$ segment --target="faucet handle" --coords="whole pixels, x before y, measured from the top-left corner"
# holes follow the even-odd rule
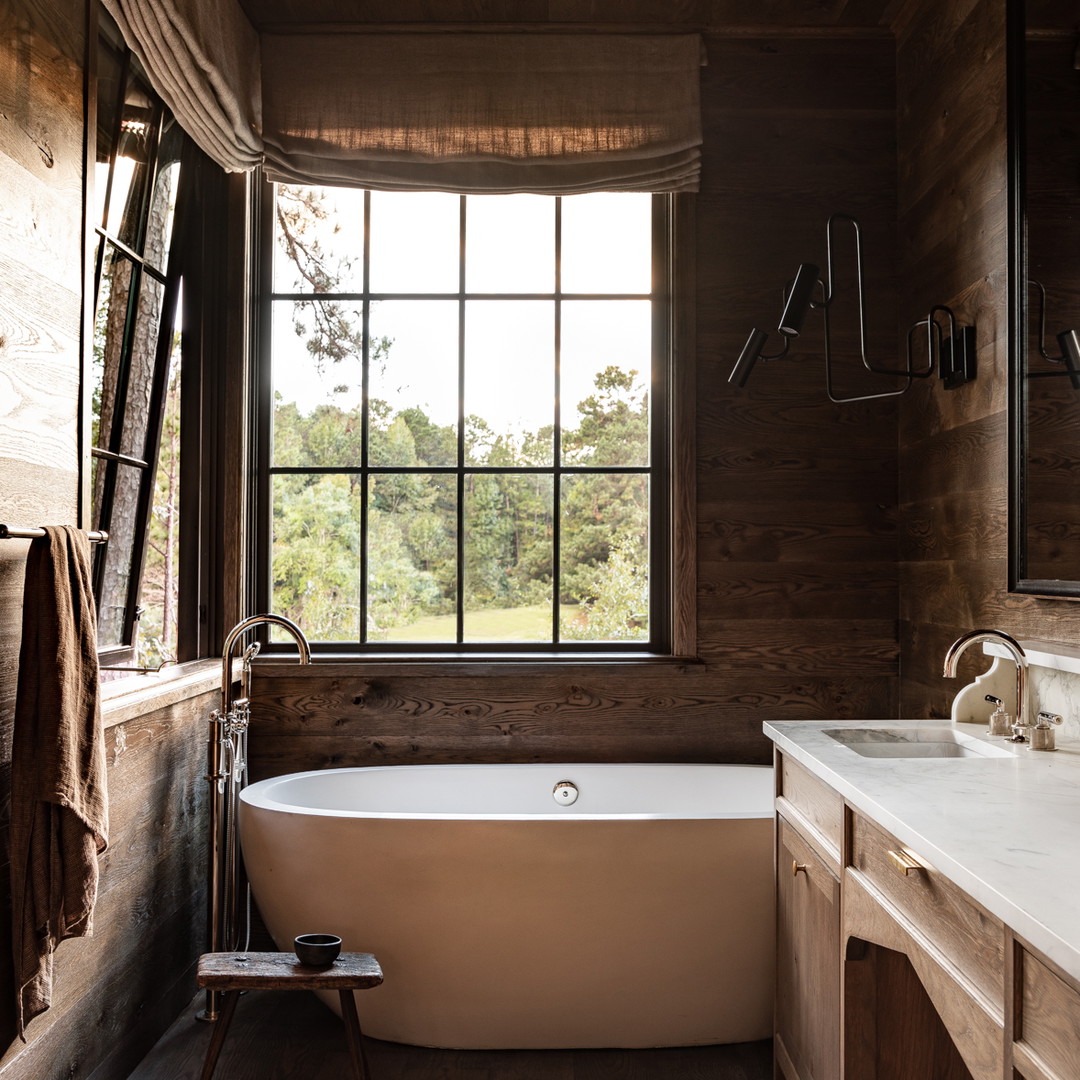
[[[1011,729],[1011,724],[1009,716],[1004,710],[1004,704],[1002,699],[993,695],[987,694],[984,700],[995,705],[995,710],[988,719],[988,734],[992,736],[1008,736]]]
[[[1037,721],[1030,729],[1031,743],[1028,750],[1037,751],[1056,751],[1054,726],[1060,726],[1063,722],[1063,716],[1045,711],[1039,711]]]

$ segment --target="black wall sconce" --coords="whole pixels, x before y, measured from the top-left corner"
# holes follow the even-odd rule
[[[897,396],[906,392],[916,379],[926,379],[937,371],[946,389],[954,389],[974,379],[976,374],[975,326],[959,326],[953,313],[947,306],[935,305],[924,319],[913,325],[908,333],[906,364],[904,368],[885,367],[870,361],[867,355],[861,232],[857,219],[840,213],[829,216],[826,229],[827,258],[825,280],[821,281],[819,267],[811,263],[801,263],[794,278],[785,289],[784,307],[777,328],[784,344],[778,353],[764,353],[769,333],[756,328],[752,330],[729,376],[729,382],[739,387],[744,387],[756,362],[781,359],[789,352],[792,340],[798,337],[811,310],[820,310],[823,314],[826,391],[830,400],[837,403],[860,401]],[[902,378],[905,384],[899,389],[840,397],[834,390],[831,330],[829,311],[835,297],[833,265],[834,229],[840,223],[846,223],[852,230],[855,248],[860,356],[863,367],[870,373]],[[927,337],[927,366],[918,369],[913,358],[915,338],[925,326]],[[820,300],[813,297],[820,287]]]
[[[1046,291],[1041,282],[1029,278],[1028,285],[1037,289],[1039,294],[1039,353],[1047,362],[1064,367],[1055,370],[1043,371],[1026,371],[1026,378],[1036,378],[1068,376],[1073,389],[1080,389],[1080,331],[1073,329],[1062,331],[1056,335],[1062,354],[1056,357],[1049,354],[1046,348]]]

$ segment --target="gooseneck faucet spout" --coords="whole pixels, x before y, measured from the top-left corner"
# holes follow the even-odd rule
[[[1025,652],[1019,643],[1008,634],[997,630],[980,629],[971,631],[957,639],[948,649],[944,662],[943,675],[949,678],[956,678],[958,658],[970,646],[977,643],[992,641],[1002,646],[1009,654],[1017,668],[1016,691],[1017,696],[1016,717],[1016,725],[1021,731],[1030,726],[1028,721],[1027,684],[1027,660]]]
[[[281,615],[267,613],[246,617],[227,634],[223,647],[220,708],[210,713],[207,750],[209,793],[208,819],[209,833],[208,872],[208,949],[212,952],[242,948],[239,938],[240,883],[237,823],[240,791],[247,781],[247,733],[250,719],[249,686],[251,661],[259,651],[259,643],[250,644],[242,654],[240,697],[233,698],[233,655],[238,641],[251,629],[263,625],[283,628],[296,642],[300,664],[311,664],[311,651],[306,636],[296,623]],[[205,1009],[198,1018],[213,1021],[218,1018],[220,991],[208,990]]]
[[[232,683],[232,656],[236,641],[250,629],[259,625],[277,626],[287,631],[296,643],[299,653],[299,663],[308,665],[311,661],[311,653],[308,640],[298,625],[287,617],[271,613],[266,613],[248,617],[237,624],[226,637],[222,653],[222,713],[226,712]]]

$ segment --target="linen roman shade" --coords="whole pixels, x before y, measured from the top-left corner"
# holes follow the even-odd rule
[[[349,30],[293,34],[255,31],[235,0],[104,0],[157,90],[198,145],[227,170],[240,172],[262,162],[268,179],[298,183],[341,184],[387,190],[440,190],[467,193],[522,192],[568,194],[589,191],[696,191],[701,139],[699,92],[701,41],[698,35],[523,33],[368,33]]]
[[[235,0],[102,0],[133,52],[138,56],[153,87],[169,107],[177,121],[203,151],[227,171],[249,171],[262,160],[262,132],[259,45],[258,35]]]

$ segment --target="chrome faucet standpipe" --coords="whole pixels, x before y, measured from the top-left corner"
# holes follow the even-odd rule
[[[950,678],[956,678],[958,658],[970,645],[992,641],[1000,645],[1009,653],[1017,668],[1016,692],[1017,696],[1016,715],[1014,729],[1019,737],[1018,741],[1024,741],[1023,732],[1031,726],[1028,720],[1027,685],[1027,659],[1024,650],[1016,640],[1006,633],[995,630],[980,629],[971,631],[959,638],[949,647],[944,661],[943,676]]]
[[[247,782],[247,736],[250,719],[250,683],[251,661],[259,653],[260,645],[254,642],[243,652],[239,698],[232,697],[233,678],[232,671],[233,654],[237,643],[250,629],[264,625],[281,627],[296,641],[300,664],[309,664],[311,660],[310,646],[302,630],[291,620],[283,616],[269,613],[248,617],[237,624],[226,637],[222,653],[222,674],[220,708],[210,713],[207,749],[209,796],[208,819],[208,948],[211,953],[239,948],[240,863],[236,830],[240,791]],[[199,1020],[217,1021],[221,991],[207,990],[205,1009],[199,1013]]]

